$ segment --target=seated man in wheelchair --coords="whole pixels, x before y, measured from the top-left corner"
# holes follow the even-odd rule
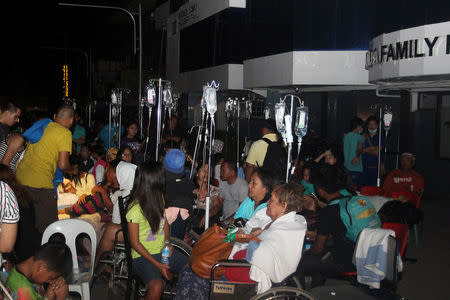
[[[170,236],[169,227],[164,210],[164,199],[165,179],[164,168],[162,164],[158,162],[149,162],[142,165],[137,169],[132,193],[131,193],[126,217],[128,224],[129,236],[132,249],[133,266],[133,270],[144,283],[147,288],[145,299],[160,299],[164,288],[162,278],[170,280],[172,276],[171,272],[180,272],[183,267],[187,264],[188,257],[175,250],[174,252],[172,245],[168,264],[163,263],[161,252],[164,246],[169,243]]]
[[[265,224],[262,228],[258,228],[256,222],[248,221],[255,226],[251,233],[258,237],[259,242],[250,242],[247,248],[246,259],[250,264],[249,276],[257,285],[258,294],[264,292],[271,288],[272,283],[280,283],[291,274],[295,272],[301,257],[302,250],[306,229],[306,222],[303,216],[296,214],[303,209],[303,194],[302,189],[299,185],[293,184],[285,184],[274,189],[269,200],[266,208],[260,210],[260,212],[265,211],[271,220],[268,222],[258,214],[254,216],[261,219],[261,222]],[[176,299],[208,299],[209,295],[209,280],[202,278],[195,274],[190,267],[186,267],[180,275]]]

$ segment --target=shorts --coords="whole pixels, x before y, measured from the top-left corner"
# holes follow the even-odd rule
[[[151,281],[157,279],[161,279],[162,275],[156,266],[141,256],[134,259],[132,264],[133,270],[146,285]],[[169,261],[170,271],[175,273],[179,273],[188,263],[189,257],[175,249],[171,257],[170,255]],[[157,254],[153,254],[152,257],[158,261],[161,261],[161,253]]]

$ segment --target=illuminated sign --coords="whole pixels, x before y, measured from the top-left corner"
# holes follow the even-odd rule
[[[69,97],[69,80],[68,69],[68,65],[63,65],[62,72],[63,70],[63,96],[65,97]]]

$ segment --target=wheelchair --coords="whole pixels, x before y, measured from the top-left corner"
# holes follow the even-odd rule
[[[110,266],[113,270],[111,276],[108,281],[107,290],[108,296],[112,299],[130,299],[132,290],[134,293],[134,299],[138,299],[144,297],[146,292],[146,287],[136,275],[132,271],[131,245],[129,240],[128,229],[128,225],[125,216],[125,211],[123,202],[123,198],[119,197],[118,203],[120,210],[122,224],[122,228],[115,233],[114,247],[113,251],[106,253],[99,261],[100,270]],[[183,241],[174,237],[170,237],[170,243],[176,250],[189,257],[193,248]],[[164,280],[163,298],[172,298],[176,295],[177,279],[175,275],[171,281]],[[118,236],[121,231],[123,234],[124,242],[118,242]]]
[[[263,293],[257,295],[256,293],[257,283],[246,283],[226,281],[219,279],[215,279],[214,274],[217,269],[222,267],[229,268],[250,268],[251,264],[244,260],[222,260],[213,266],[211,270],[210,283],[210,290],[209,299],[212,300],[246,299],[257,300],[282,299],[316,300],[316,298],[302,289],[299,279],[295,275],[295,273],[289,276],[284,280],[281,283],[273,284],[271,289]]]

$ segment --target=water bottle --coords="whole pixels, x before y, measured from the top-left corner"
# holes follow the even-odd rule
[[[169,241],[165,241],[165,244],[162,250],[161,257],[161,262],[164,264],[169,265],[169,258],[170,252]]]

